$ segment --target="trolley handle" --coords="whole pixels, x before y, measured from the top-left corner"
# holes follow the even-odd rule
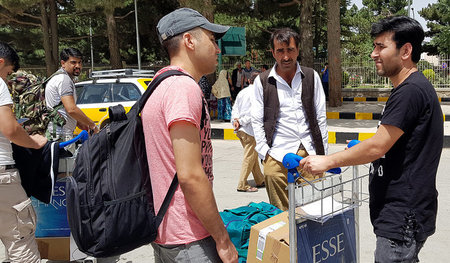
[[[299,166],[299,162],[304,158],[293,153],[287,153],[283,158],[283,159],[282,163],[284,167],[288,169],[288,183],[294,183],[295,181],[299,176],[299,174],[296,168]],[[339,174],[342,172],[341,168],[337,167],[339,168],[333,168],[327,171],[327,172],[335,174]],[[358,140],[352,140],[348,143],[347,148],[350,148],[361,142]]]
[[[289,153],[285,155],[283,159],[283,163],[284,167],[288,169],[288,172],[295,173],[296,173],[297,170],[295,169],[299,166],[299,162],[304,158],[302,157],[292,153]],[[335,174],[340,174],[341,172],[341,168],[337,167],[339,168],[333,168],[327,171],[327,172]]]
[[[73,143],[74,143],[79,140],[82,142],[86,141],[89,137],[88,131],[84,130],[82,132],[72,139],[61,143],[59,143],[59,148],[63,148]]]

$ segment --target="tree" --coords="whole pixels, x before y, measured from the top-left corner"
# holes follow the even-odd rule
[[[341,106],[342,104],[341,98],[342,80],[341,53],[341,48],[340,41],[341,37],[340,20],[340,12],[336,12],[336,10],[340,10],[339,2],[334,0],[327,0],[328,13],[328,33],[327,37],[328,41],[328,50],[329,72],[329,106],[334,107]]]
[[[359,10],[354,4],[343,17],[343,24],[348,26],[349,31],[344,34],[343,46],[344,54],[348,57],[364,57],[370,54],[372,47],[372,39],[370,35],[371,27],[372,24],[380,19],[390,15],[407,15],[406,7],[408,3],[408,0],[363,0],[362,2],[364,6]]]
[[[5,25],[12,24],[15,26],[24,27],[39,27],[42,31],[42,35],[41,35],[43,46],[45,53],[45,59],[47,76],[51,75],[59,67],[59,58],[58,53],[59,49],[58,42],[58,30],[57,17],[58,7],[56,1],[52,0],[42,0],[38,2],[31,0],[21,0],[20,2],[13,0],[0,0],[0,24]]]
[[[430,43],[426,46],[426,50],[433,54],[450,54],[450,0],[438,0],[437,3],[430,4],[425,8],[419,11],[419,14],[427,20],[427,26],[430,30],[426,32],[426,36],[431,37]]]
[[[315,0],[304,0],[301,2],[300,17],[300,56],[302,65],[313,68],[314,64],[313,43],[313,35],[312,30],[313,26],[312,19],[312,13],[314,5]]]
[[[188,7],[198,11],[200,13],[211,22],[214,22],[214,7],[212,4],[212,0],[178,0],[179,3],[181,7]]]
[[[110,58],[110,64],[112,69],[122,68],[120,49],[118,38],[116,19],[114,15],[115,10],[119,8],[123,8],[129,5],[134,1],[130,0],[125,0],[127,1],[119,0],[75,0],[76,5],[77,9],[82,10],[88,10],[93,11],[97,8],[101,8],[104,14],[107,28],[106,32],[108,37]]]

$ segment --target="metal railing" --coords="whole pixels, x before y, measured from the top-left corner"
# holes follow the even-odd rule
[[[341,63],[343,78],[343,87],[346,88],[358,87],[363,88],[388,88],[392,86],[388,78],[377,76],[375,65],[372,59],[366,57],[364,58],[343,58]],[[450,88],[450,55],[431,56],[423,55],[418,64],[418,70],[424,73],[424,75],[428,78],[435,88]],[[235,67],[236,62],[241,62],[244,68],[244,61],[238,57],[232,59],[230,58],[227,62],[223,63],[223,67],[231,72]],[[252,62],[252,66],[258,70],[265,64],[272,68],[275,61],[272,58],[267,60],[255,61]],[[314,62],[314,68],[319,74],[327,61],[326,59],[316,59]]]
[[[374,62],[369,57],[359,58],[347,58],[343,57],[341,61],[343,78],[343,88],[357,87],[366,88],[389,88],[391,85],[388,78],[381,77],[376,74],[376,70]],[[418,68],[430,81],[436,89],[443,88],[450,88],[450,55],[428,56],[423,54],[421,59],[418,64]],[[223,63],[222,68],[227,69],[230,73],[235,67],[236,62],[241,62],[243,67],[245,59],[240,57],[230,57]],[[274,63],[274,59],[266,59],[268,60],[251,61],[252,66],[258,70],[264,65],[272,67]],[[23,67],[23,70],[27,70],[34,74],[45,76],[45,67],[29,67]],[[326,59],[316,59],[313,67],[319,74],[327,61]],[[153,69],[155,72],[165,65],[157,65],[159,66],[141,67],[144,69]],[[96,70],[108,69],[108,66],[97,66]],[[85,75],[89,76],[89,69],[84,69]],[[136,65],[128,65],[129,68],[134,68]]]

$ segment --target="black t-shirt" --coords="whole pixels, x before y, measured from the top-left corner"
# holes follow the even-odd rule
[[[437,210],[436,174],[443,145],[443,114],[434,88],[421,72],[414,72],[402,83],[398,87],[393,89],[384,109],[380,123],[384,125],[390,125],[400,128],[404,133],[385,155],[371,164],[369,189],[370,195],[370,214],[375,234],[387,238],[405,241],[409,238],[414,237],[421,242],[434,233]]]

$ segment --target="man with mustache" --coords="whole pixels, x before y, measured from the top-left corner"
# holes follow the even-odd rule
[[[272,69],[261,73],[254,83],[254,94],[252,104],[252,121],[256,142],[256,147],[259,157],[263,160],[265,181],[270,203],[283,210],[289,209],[289,205],[287,193],[287,170],[282,164],[283,157],[288,153],[296,153],[302,156],[321,154],[326,154],[328,137],[327,131],[325,95],[322,86],[319,74],[312,69],[299,65],[297,58],[299,54],[299,35],[291,29],[283,28],[273,32],[270,41],[273,56],[276,62]],[[309,180],[318,177],[305,173],[301,174]]]
[[[62,103],[63,107],[57,110],[62,115],[66,121],[66,124],[62,127],[58,127],[51,122],[48,124],[48,133],[60,136],[64,134],[72,134],[77,126],[81,129],[95,132],[98,132],[98,128],[92,120],[84,114],[76,104],[76,98],[75,85],[73,79],[81,74],[82,66],[82,54],[77,48],[65,48],[60,52],[61,67],[46,84],[45,93],[45,97],[47,106],[50,110],[58,106]],[[58,139],[58,137],[53,139]]]

